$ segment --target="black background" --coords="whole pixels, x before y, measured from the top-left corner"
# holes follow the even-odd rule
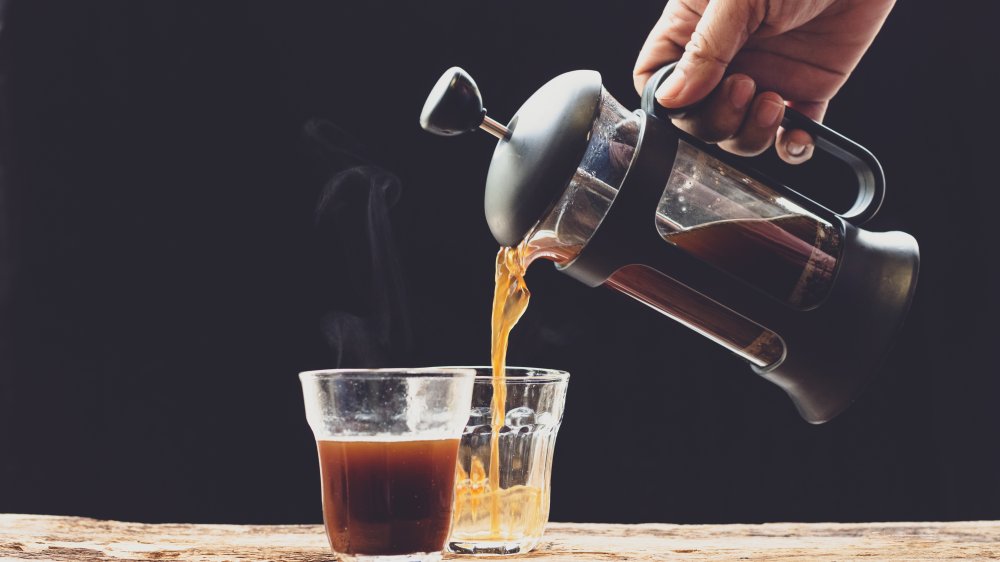
[[[315,522],[321,519],[315,454],[302,409],[297,371],[334,366],[336,358],[319,327],[330,310],[370,311],[370,272],[362,237],[345,228],[314,228],[316,201],[336,166],[303,131],[314,117],[338,124],[375,163],[399,175],[404,190],[390,217],[409,299],[413,343],[377,360],[392,365],[481,364],[487,361],[494,243],[482,217],[482,187],[493,143],[484,135],[442,140],[420,131],[415,122],[427,90],[446,67],[460,64],[477,79],[491,113],[504,122],[539,85],[564,70],[593,68],[625,106],[637,107],[630,71],[638,49],[662,8],[662,2],[263,2],[29,1],[8,3],[1,32],[3,141],[0,216],[0,511],[82,515],[144,521],[235,522]],[[995,201],[996,11],[993,2],[960,8],[935,2],[901,2],[829,113],[826,123],[866,145],[881,159],[889,179],[889,197],[872,230],[902,229],[916,235],[922,250],[921,281],[909,322],[879,380],[848,412],[822,427],[803,423],[783,394],[712,343],[608,289],[590,290],[541,263],[530,271],[533,304],[513,335],[509,362],[565,369],[574,374],[554,464],[553,520],[707,522],[1000,518],[1000,373],[995,359],[998,271]],[[833,175],[797,170],[795,186],[829,192]]]

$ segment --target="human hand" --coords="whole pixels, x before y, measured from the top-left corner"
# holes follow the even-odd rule
[[[655,92],[659,104],[674,109],[705,100],[696,110],[673,122],[681,128],[732,153],[747,156],[763,153],[776,139],[776,150],[783,160],[796,165],[811,158],[814,148],[813,139],[805,131],[779,129],[786,104],[818,122],[822,120],[829,102],[850,75],[879,30],[896,0],[670,0],[641,50],[633,74],[636,88],[640,93],[650,76],[665,64],[679,60],[676,70]]]

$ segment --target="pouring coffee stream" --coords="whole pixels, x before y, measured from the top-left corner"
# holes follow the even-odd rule
[[[783,125],[808,131],[818,147],[851,167],[857,179],[857,198],[851,210],[839,215],[752,168],[755,160],[733,157],[675,128],[652,94],[674,68],[671,64],[654,75],[646,86],[641,109],[630,113],[603,88],[597,71],[573,71],[554,78],[529,98],[505,127],[487,116],[474,80],[458,67],[449,69],[432,89],[420,119],[424,129],[447,137],[482,128],[498,139],[486,180],[485,207],[487,221],[496,240],[510,252],[519,247],[524,267],[539,257],[553,261],[559,270],[592,287],[604,285],[631,296],[718,343],[747,361],[753,370],[785,390],[804,419],[813,423],[827,422],[848,406],[875,371],[904,320],[915,289],[919,259],[916,240],[905,232],[871,232],[858,228],[877,213],[886,189],[879,161],[862,146],[788,108]]]

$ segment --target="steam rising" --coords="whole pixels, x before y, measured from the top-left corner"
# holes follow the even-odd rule
[[[400,179],[390,172],[372,164],[361,154],[360,145],[332,123],[313,119],[305,127],[305,135],[320,147],[323,157],[332,163],[334,172],[322,190],[315,213],[315,222],[322,232],[333,232],[337,243],[359,246],[357,252],[349,253],[350,259],[337,265],[338,272],[351,277],[358,294],[348,296],[365,304],[366,313],[358,314],[338,309],[327,313],[322,320],[321,329],[332,349],[336,367],[381,367],[404,360],[412,348],[412,341],[404,278],[394,242],[390,210],[402,196]]]

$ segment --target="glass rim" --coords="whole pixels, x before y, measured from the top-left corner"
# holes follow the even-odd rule
[[[427,367],[425,368],[346,368],[324,369],[304,371],[299,373],[299,379],[304,382],[308,380],[329,380],[340,379],[363,380],[409,379],[416,378],[446,378],[455,379],[476,378],[476,371],[472,368],[464,367]]]
[[[559,382],[569,382],[570,372],[560,370],[543,368],[516,366],[505,366],[505,380],[507,384]],[[470,370],[475,371],[475,382],[492,381],[492,367],[487,365],[478,366],[443,366],[434,368]],[[478,374],[483,371],[487,371],[487,374]]]

